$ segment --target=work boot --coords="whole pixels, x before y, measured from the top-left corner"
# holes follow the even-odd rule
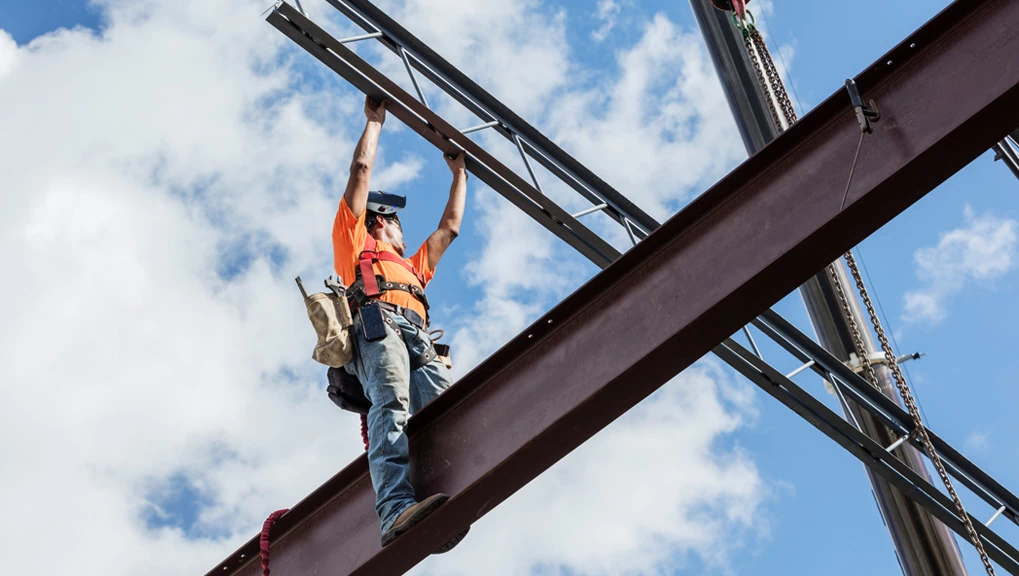
[[[449,496],[441,493],[430,496],[422,501],[412,505],[402,512],[388,531],[383,534],[381,540],[381,546],[385,547],[402,534],[420,522],[448,500]],[[464,537],[469,530],[469,527],[443,544],[435,553],[440,554],[453,549]]]

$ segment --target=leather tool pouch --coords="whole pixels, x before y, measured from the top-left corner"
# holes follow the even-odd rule
[[[333,293],[316,293],[305,298],[307,313],[317,335],[317,343],[312,353],[313,359],[327,366],[340,368],[351,360],[354,350],[354,340],[352,332],[352,317],[347,301]]]

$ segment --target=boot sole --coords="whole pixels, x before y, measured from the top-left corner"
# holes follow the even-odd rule
[[[423,500],[421,506],[408,518],[392,526],[382,537],[380,546],[385,547],[398,537],[416,525],[447,501],[449,497],[443,494],[437,494]]]
[[[458,543],[463,540],[466,535],[469,531],[471,527],[468,527],[458,534],[449,540],[437,549],[433,554],[442,554],[447,552],[455,548]]]

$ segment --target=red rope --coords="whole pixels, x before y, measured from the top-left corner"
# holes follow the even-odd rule
[[[261,563],[263,571],[262,576],[269,576],[270,572],[269,565],[270,531],[277,520],[286,513],[290,509],[281,509],[272,513],[264,522],[260,537],[260,551]]]
[[[289,509],[283,509],[273,512],[265,521],[260,536],[260,555],[263,572],[262,576],[270,576],[269,561],[270,537],[270,532],[272,527],[279,518],[289,511]],[[361,424],[361,434],[366,452],[369,447],[367,415],[362,414],[360,418]]]

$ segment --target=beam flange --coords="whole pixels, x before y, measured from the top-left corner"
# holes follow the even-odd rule
[[[273,568],[283,574],[399,574],[418,563],[450,535],[472,523],[855,244],[883,225],[998,141],[1019,121],[1019,3],[1009,0],[957,1],[855,80],[866,99],[876,99],[884,118],[866,138],[845,210],[838,211],[860,130],[844,92],[837,92],[791,128],[486,360],[411,420],[409,428],[415,486],[424,494],[442,490],[454,497],[405,537],[381,551],[365,457],[359,458],[279,519],[273,550]],[[208,574],[257,575],[257,540],[252,540]]]

